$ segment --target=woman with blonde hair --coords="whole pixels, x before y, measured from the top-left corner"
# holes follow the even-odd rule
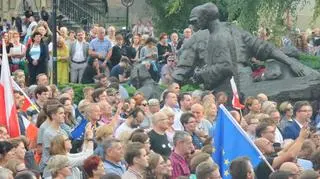
[[[207,100],[203,102],[204,112],[206,118],[214,127],[215,128],[216,119],[217,113],[217,107],[215,103],[211,100]]]
[[[84,143],[82,147],[82,152],[77,153],[73,154],[69,154],[72,147],[71,141],[67,136],[63,135],[59,135],[53,138],[50,145],[50,153],[51,157],[53,157],[57,155],[61,155],[66,156],[72,169],[72,177],[76,179],[81,177],[82,173],[80,171],[77,167],[79,167],[83,165],[84,160],[93,154],[93,144],[94,146],[93,139],[93,132],[91,128],[92,127],[90,123],[86,126],[85,139]],[[50,168],[46,168],[44,171],[44,176],[47,177],[49,176],[48,169]]]
[[[116,41],[116,30],[114,26],[109,26],[107,29],[107,38],[112,44],[113,47],[117,42]]]
[[[102,157],[103,155],[104,157],[104,151],[102,142],[105,140],[113,137],[114,129],[115,128],[111,125],[102,125],[96,129],[95,138],[98,145],[97,146],[95,150],[94,149],[94,154]]]
[[[48,163],[47,167],[50,172],[52,176],[52,179],[65,179],[69,176],[75,177],[72,175],[71,168],[71,167],[67,157],[63,155],[55,155],[57,156],[53,156],[48,162]]]
[[[59,72],[57,76],[58,84],[67,84],[69,81],[69,50],[67,45],[66,44],[65,39],[61,36],[59,36],[57,46],[57,69],[59,69]]]
[[[170,141],[171,146],[175,146],[173,144],[173,137],[175,133],[175,131],[173,127],[175,115],[175,113],[172,108],[166,107],[165,107],[160,111],[166,114],[169,120],[168,122],[168,126],[169,126],[167,130],[166,129],[166,133],[169,143]]]

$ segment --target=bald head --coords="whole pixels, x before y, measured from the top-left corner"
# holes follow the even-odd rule
[[[155,126],[156,125],[160,122],[168,119],[168,115],[167,117],[166,113],[159,111],[161,112],[155,112],[157,113],[153,114],[152,118],[152,122]]]
[[[197,104],[193,104],[191,107],[191,111],[195,117],[198,122],[204,118],[204,108],[201,104],[195,103]]]
[[[103,40],[105,36],[105,29],[102,27],[98,27],[98,30],[97,31],[99,40]]]
[[[297,176],[300,172],[300,170],[297,164],[292,162],[286,162],[284,163],[280,166],[279,171],[285,171],[289,172],[293,174],[297,174]]]

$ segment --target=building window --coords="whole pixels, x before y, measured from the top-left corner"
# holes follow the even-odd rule
[[[16,0],[10,0],[8,1],[9,5],[9,9],[15,9],[16,7]]]

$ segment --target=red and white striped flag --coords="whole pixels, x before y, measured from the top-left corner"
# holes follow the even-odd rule
[[[237,109],[238,110],[244,109],[246,107],[240,103],[239,95],[238,94],[237,87],[234,80],[234,79],[233,75],[232,78],[230,80],[231,85],[233,94],[232,104],[233,108]]]
[[[18,118],[16,109],[16,105],[14,104],[14,100],[12,84],[9,65],[8,58],[6,50],[6,46],[4,40],[2,42],[2,48],[3,46],[2,53],[3,51],[2,58],[1,68],[0,85],[0,124],[6,127],[11,138],[12,137],[16,137],[20,136],[20,130]]]
[[[12,79],[12,81],[13,89],[21,92],[24,96],[24,100],[23,104],[21,108],[22,111],[25,112],[31,107],[39,113],[40,113],[39,109],[34,105],[32,101],[19,85]]]

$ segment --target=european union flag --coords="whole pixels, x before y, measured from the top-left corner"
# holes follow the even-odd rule
[[[213,158],[215,162],[219,165],[221,176],[225,179],[231,178],[230,171],[229,173],[229,168],[231,161],[239,157],[244,156],[248,157],[251,161],[254,168],[263,160],[260,156],[262,156],[261,152],[260,152],[246,134],[236,122],[231,115],[223,105],[220,105],[219,107],[217,119],[216,126],[215,130],[213,134],[214,138],[214,149]]]
[[[86,126],[88,122],[88,120],[87,120],[82,116],[81,122],[78,125],[71,133],[70,136],[72,140],[82,140],[84,138],[85,130]]]

